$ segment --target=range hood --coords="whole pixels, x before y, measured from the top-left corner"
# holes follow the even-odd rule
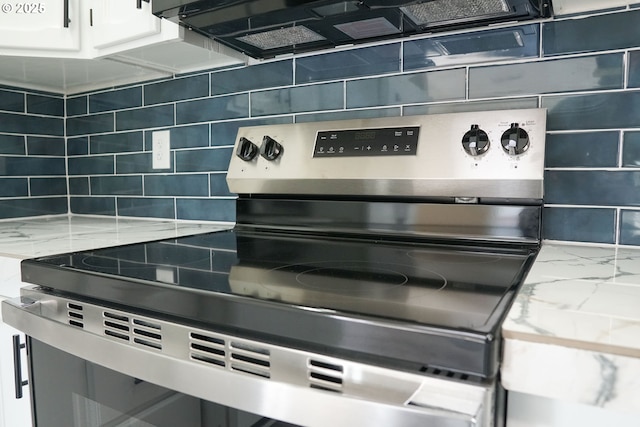
[[[294,53],[423,33],[478,26],[507,21],[521,21],[551,16],[551,0],[361,0],[357,1],[331,0],[152,0],[152,10],[155,15],[179,22],[185,26],[255,58],[267,58],[289,53]]]

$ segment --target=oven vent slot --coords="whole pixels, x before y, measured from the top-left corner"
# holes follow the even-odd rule
[[[313,388],[336,392],[342,392],[343,386],[344,366],[315,359],[310,359],[308,363],[308,377],[311,389]]]
[[[266,378],[271,378],[271,373],[270,368],[271,366],[269,350],[255,345],[244,343],[234,341],[230,343],[230,369]]]
[[[162,350],[162,328],[160,324],[155,323],[140,319],[136,318],[132,319],[133,327],[133,342],[140,345],[160,350]]]
[[[67,310],[68,324],[75,327],[84,328],[84,315],[83,311],[84,309],[82,305],[75,303],[67,302]]]
[[[190,357],[194,360],[213,365],[222,367],[226,367],[226,359],[225,340],[211,336],[193,332],[190,332]]]
[[[234,341],[228,341],[215,335],[205,334],[198,332],[191,332],[189,341],[190,359],[211,365],[227,368],[231,370],[265,378],[271,378],[271,369],[270,350],[253,343]]]
[[[113,312],[103,311],[103,318],[104,334],[113,338],[158,350],[162,349],[162,329],[160,324],[136,318],[130,318],[129,316]]]
[[[130,330],[129,317],[123,315],[105,311],[103,311],[103,320],[104,332],[107,336],[125,341],[130,343]]]

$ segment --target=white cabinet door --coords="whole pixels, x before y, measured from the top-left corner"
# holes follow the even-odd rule
[[[19,334],[22,344],[25,339],[22,333],[3,323],[0,316],[0,427],[30,427],[32,423],[29,389],[28,385],[22,388],[23,397],[18,400],[15,396],[14,365],[12,339],[13,334]],[[20,278],[20,259],[4,257],[0,257],[0,301],[6,297],[18,297],[20,287],[25,285]],[[26,351],[21,350],[22,368],[22,378],[28,380]]]
[[[0,54],[15,56],[74,57],[78,55],[81,47],[80,35],[81,19],[79,8],[79,0],[43,0],[32,2],[28,2],[9,0],[0,3]]]
[[[161,30],[161,20],[152,14],[150,2],[133,0],[91,0],[87,2],[90,8],[89,13],[90,19],[89,32],[90,44],[97,51],[99,56],[111,48],[126,49],[129,42],[138,42],[148,37],[159,34]]]

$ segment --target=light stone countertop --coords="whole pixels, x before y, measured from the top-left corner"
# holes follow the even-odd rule
[[[232,228],[234,223],[199,222],[108,217],[103,216],[67,215],[51,216],[4,220],[0,221],[0,300],[18,296],[20,287],[27,284],[21,281],[20,262],[24,259],[70,252],[88,250],[162,239],[198,234]]]
[[[587,404],[605,408],[640,413],[640,250],[631,248],[583,246],[545,242],[503,326],[503,335],[505,339],[504,358],[501,374],[504,387],[508,390]]]
[[[234,223],[197,222],[106,217],[100,216],[63,215],[56,216],[6,220],[0,221],[0,256],[23,259],[69,252],[95,249],[99,248],[189,235],[232,228]]]

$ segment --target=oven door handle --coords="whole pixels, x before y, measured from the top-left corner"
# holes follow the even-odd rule
[[[16,334],[13,337],[13,348],[14,370],[15,391],[15,395],[16,399],[21,399],[23,396],[23,387],[29,384],[28,380],[23,380],[22,375],[22,364],[20,351],[23,349],[26,349],[26,341],[23,343],[20,342],[20,335]]]

